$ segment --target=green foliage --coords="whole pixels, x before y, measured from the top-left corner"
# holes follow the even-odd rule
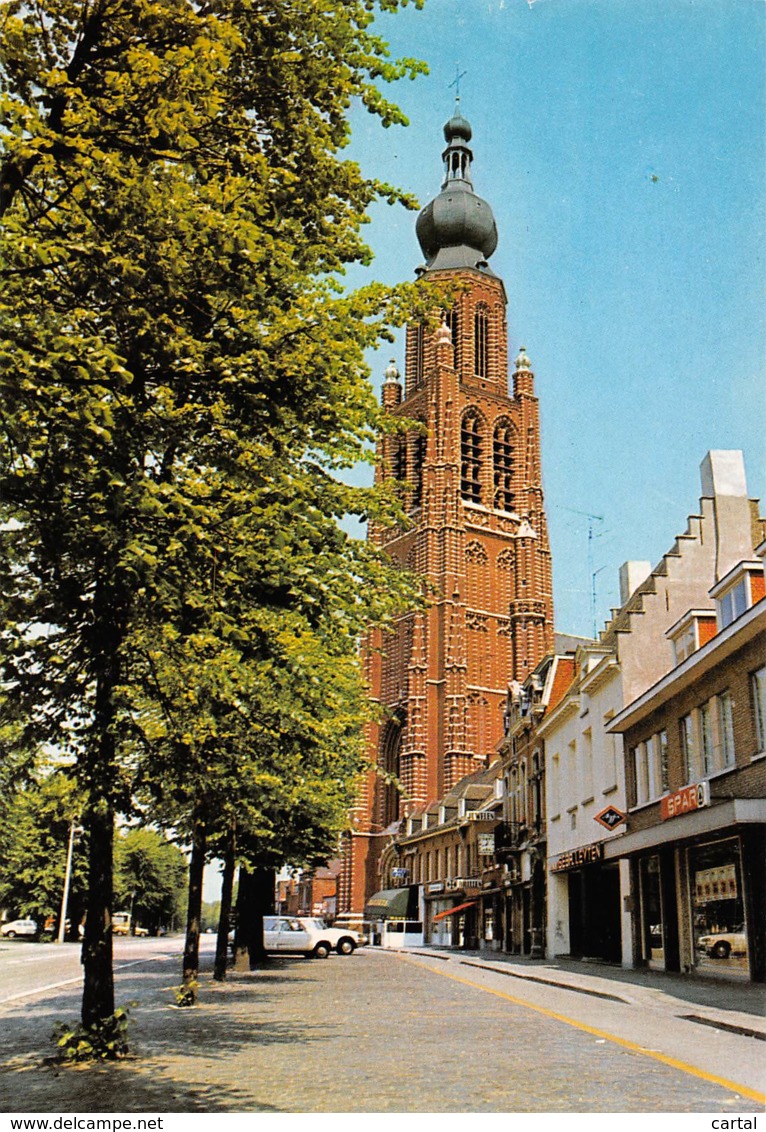
[[[199,985],[197,979],[192,978],[182,984],[173,990],[177,1006],[183,1008],[195,1006],[198,1000],[198,989]]]
[[[0,823],[0,905],[12,909],[15,915],[33,917],[41,928],[48,917],[58,919],[62,896],[68,842],[71,824],[78,819],[83,801],[70,774],[63,768],[52,770],[44,768],[35,772],[26,785],[6,795],[7,819]],[[78,838],[74,854],[67,915],[73,925],[79,923],[85,910],[87,844]]]
[[[220,900],[209,902],[203,901],[202,905],[201,926],[202,931],[212,930],[213,931],[217,930],[219,921],[221,905]]]
[[[119,832],[115,842],[115,873],[114,894],[115,908],[132,909],[133,923],[146,928],[154,935],[162,928],[167,929],[180,922],[185,897],[187,863],[182,851],[157,830],[137,828]]]
[[[58,1059],[65,1062],[84,1062],[96,1060],[121,1060],[129,1053],[128,1036],[129,1026],[131,1021],[129,1009],[120,1007],[110,1016],[92,1025],[65,1023],[59,1023],[54,1030],[53,1039],[58,1051]]]
[[[364,458],[382,419],[368,381],[363,352],[428,303],[420,288],[371,286],[349,295],[337,284],[346,264],[370,259],[360,231],[374,199],[415,203],[341,156],[349,135],[347,108],[358,98],[386,126],[405,121],[377,85],[424,70],[413,60],[394,61],[371,28],[376,8],[392,13],[407,0],[346,0],[342,3],[134,0],[119,4],[10,0],[0,19],[0,567],[2,726],[13,724],[18,748],[56,742],[74,756],[94,860],[84,961],[86,989],[108,987],[109,941],[99,937],[111,897],[110,845],[115,813],[157,808],[160,818],[186,832],[194,804],[204,808],[212,837],[234,819],[269,853],[315,858],[339,829],[361,761],[361,730],[368,715],[356,652],[362,628],[394,618],[416,595],[406,578],[372,547],[345,534],[338,521],[348,513],[390,523],[399,513],[392,493],[343,485],[337,473]],[[85,1020],[112,1014],[113,1000],[98,988]]]

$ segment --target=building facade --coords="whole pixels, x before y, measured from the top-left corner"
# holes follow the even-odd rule
[[[706,631],[710,610],[694,611],[670,637],[678,647],[677,664],[668,674],[620,712],[610,727],[625,740],[629,832],[610,847],[630,869],[633,941],[636,961],[649,967],[736,979],[763,981],[766,967],[766,604],[762,558],[766,544],[758,546],[759,560],[740,562],[712,588],[717,630],[712,636]],[[699,622],[695,633],[689,633],[691,620]]]
[[[537,957],[544,955],[546,931],[546,896],[547,828],[544,742],[539,733],[539,727],[548,711],[552,711],[571,685],[574,673],[574,656],[563,652],[568,639],[556,634],[557,654],[547,654],[523,682],[513,682],[508,692],[505,737],[499,749],[502,761],[502,821],[495,832],[495,852],[497,863],[505,872],[503,879],[503,945],[506,952]]]
[[[625,707],[672,670],[691,642],[709,640],[713,613],[709,593],[740,561],[750,561],[764,531],[755,501],[748,498],[742,453],[734,451],[710,451],[701,465],[702,494],[698,511],[689,517],[686,529],[653,571],[641,563],[626,564],[621,573],[623,602],[595,643],[580,646],[575,655],[575,678],[567,693],[540,724],[539,733],[545,742],[548,861],[547,953],[551,957],[562,954],[601,959],[631,967],[643,960],[635,927],[636,877],[624,845],[629,844],[636,822],[644,820],[631,802],[622,733],[612,726]],[[662,751],[653,755],[655,769],[665,757]]]
[[[391,432],[380,440],[378,477],[396,481],[410,521],[406,527],[371,527],[369,537],[399,564],[426,578],[433,595],[426,609],[402,617],[394,631],[372,635],[365,648],[366,673],[372,696],[384,709],[385,722],[371,728],[368,736],[371,771],[361,789],[346,844],[339,893],[339,911],[360,916],[369,897],[380,887],[379,858],[393,828],[409,811],[442,797],[459,781],[488,764],[502,736],[502,719],[508,680],[525,678],[551,646],[553,622],[551,564],[541,479],[539,414],[532,370],[523,348],[517,358],[509,397],[505,288],[488,263],[498,241],[492,209],[472,191],[471,127],[458,112],[445,126],[444,177],[441,193],[418,215],[417,234],[426,262],[418,271],[423,287],[445,283],[456,288],[456,299],[434,330],[426,322],[408,326],[404,383],[393,365],[388,368],[382,394],[384,408],[393,418],[417,422],[409,432]]]

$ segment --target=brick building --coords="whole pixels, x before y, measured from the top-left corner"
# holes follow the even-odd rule
[[[339,890],[339,912],[361,916],[367,898],[380,887],[379,856],[393,829],[408,810],[441,798],[462,778],[486,766],[502,736],[503,709],[509,679],[523,680],[551,646],[553,626],[551,564],[541,481],[539,416],[532,369],[523,347],[515,363],[512,397],[508,391],[508,354],[505,288],[488,263],[498,241],[491,207],[472,192],[470,124],[457,112],[445,126],[444,177],[441,193],[418,215],[417,234],[426,262],[417,272],[424,287],[440,281],[462,286],[456,300],[435,332],[423,323],[407,327],[404,385],[394,365],[388,368],[382,394],[384,408],[393,417],[418,421],[421,428],[387,435],[380,440],[378,477],[398,480],[410,522],[405,529],[371,527],[369,537],[399,563],[430,581],[434,595],[427,609],[403,616],[394,631],[371,636],[364,653],[371,695],[385,708],[385,722],[369,729],[369,760],[386,771],[387,778],[371,771],[361,789],[347,841]]]
[[[400,827],[399,835],[386,846],[381,857],[381,883],[389,892],[395,883],[408,884],[413,904],[417,903],[425,943],[440,946],[499,949],[502,932],[496,897],[500,891],[494,855],[494,831],[499,822],[501,806],[501,763],[497,760],[490,766],[479,770],[461,780],[441,799],[409,814]]]
[[[677,666],[617,715],[610,729],[623,735],[625,745],[629,832],[611,846],[631,871],[634,952],[638,963],[667,970],[763,981],[766,970],[764,903],[766,899],[766,606],[762,561],[752,560],[738,562],[711,590],[717,633],[708,634],[709,610],[695,610],[670,631],[676,649]],[[766,542],[756,549],[763,558]]]

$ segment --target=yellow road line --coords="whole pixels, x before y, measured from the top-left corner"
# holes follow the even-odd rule
[[[650,1050],[636,1043],[543,1007],[539,1006],[496,989],[482,985],[473,981],[451,973],[442,968],[434,968],[420,960],[397,954],[398,959],[470,987],[480,990],[605,1040],[701,1079],[721,1086],[735,1092],[741,1096],[766,1105],[766,1095],[727,1079],[713,1075],[679,1060],[657,1051]]]

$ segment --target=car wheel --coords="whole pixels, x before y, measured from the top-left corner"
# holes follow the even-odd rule
[[[16,934],[16,932],[12,930],[9,931],[5,933],[5,938],[11,939],[15,938]]]
[[[348,937],[345,937],[338,942],[337,949],[338,954],[345,955],[349,955],[354,952],[356,945],[352,939]]]
[[[314,957],[321,958],[327,958],[329,955],[331,950],[330,945],[326,942],[321,942],[316,944],[312,953]]]
[[[720,941],[715,944],[712,950],[712,955],[717,958],[724,959],[728,958],[731,950],[730,944],[726,941]]]

